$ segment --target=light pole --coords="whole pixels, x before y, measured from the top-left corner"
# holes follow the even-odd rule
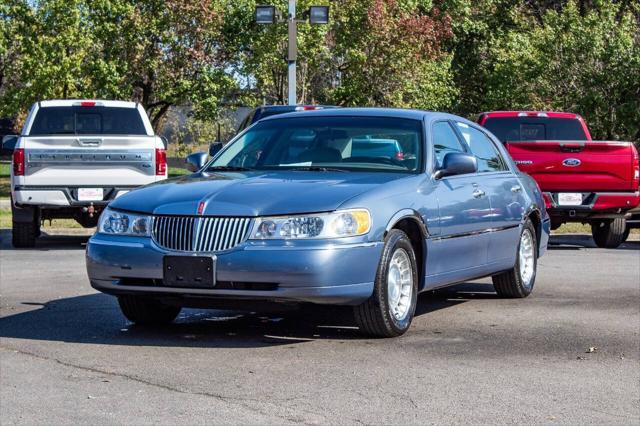
[[[288,0],[288,10],[287,19],[283,20],[279,12],[274,6],[266,5],[260,5],[256,6],[256,22],[259,24],[269,24],[282,23],[286,22],[288,26],[288,51],[287,55],[288,67],[288,105],[297,105],[297,67],[297,24],[307,22],[307,20],[312,24],[327,24],[329,17],[329,6],[312,6],[302,14],[304,19],[296,19],[296,0]]]

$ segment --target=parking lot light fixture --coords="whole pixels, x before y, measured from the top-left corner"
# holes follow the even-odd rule
[[[261,24],[272,24],[276,23],[276,10],[274,6],[268,5],[257,5],[255,14],[256,18],[256,23]]]
[[[287,23],[288,27],[288,52],[287,56],[288,62],[288,105],[297,105],[296,84],[296,66],[298,49],[297,48],[297,24],[308,22],[312,24],[328,24],[329,18],[329,6],[312,6],[302,14],[303,19],[296,19],[296,0],[288,0],[288,12],[287,19],[283,21],[282,17],[275,7],[270,5],[257,5],[255,11],[256,23],[261,24]]]
[[[309,10],[309,20],[311,24],[328,24],[329,20],[329,6],[311,6]]]

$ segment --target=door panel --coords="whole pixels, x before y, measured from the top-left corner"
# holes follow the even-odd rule
[[[524,189],[517,178],[511,173],[495,173],[483,177],[482,186],[488,196],[491,208],[492,223],[494,231],[491,235],[488,252],[488,263],[508,264],[511,260],[515,261],[516,249],[520,232],[519,228],[526,203],[524,199]]]
[[[491,227],[491,211],[489,201],[486,196],[473,197],[474,192],[478,191],[477,180],[477,175],[465,175],[446,178],[436,181],[436,187],[433,193],[437,198],[439,207],[439,224],[440,234],[433,238],[432,245],[433,249],[427,259],[427,275],[435,275],[478,267],[486,264],[489,239],[488,231]]]

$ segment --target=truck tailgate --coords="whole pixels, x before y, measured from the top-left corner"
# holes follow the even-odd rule
[[[634,164],[636,157],[635,149],[630,142],[586,141],[521,141],[506,143],[507,149],[518,165],[519,169],[531,175],[538,183],[543,191],[602,191],[609,192],[628,191],[635,192],[638,188],[638,173]]]
[[[93,186],[142,185],[155,181],[155,157],[154,136],[33,136],[24,138],[24,144],[26,165],[23,185],[29,186],[55,186],[86,185]]]

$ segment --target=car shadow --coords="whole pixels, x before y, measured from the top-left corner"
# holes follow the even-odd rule
[[[594,242],[592,237],[588,235],[570,234],[566,234],[562,235],[552,235],[549,241],[548,249],[553,250],[580,250],[586,248],[598,248]],[[627,241],[614,250],[640,250],[640,241],[632,240],[627,240]]]
[[[42,231],[42,235],[36,239],[36,245],[32,248],[25,248],[17,249],[13,247],[11,242],[12,238],[12,231],[9,229],[0,229],[0,250],[7,250],[34,251],[47,251],[53,249],[57,250],[61,249],[65,250],[72,249],[84,250],[86,248],[86,244],[90,237],[90,235],[83,234],[81,235],[68,235],[50,234],[45,230]]]
[[[120,312],[115,298],[100,293],[52,300],[46,303],[22,302],[23,306],[35,306],[39,308],[13,314],[9,313],[11,307],[2,309],[4,317],[0,319],[0,338],[8,338],[90,344],[148,346],[160,346],[226,348],[250,348],[299,343],[321,339],[344,340],[369,339],[360,333],[353,320],[351,307],[300,305],[294,308],[284,307],[266,312],[250,312],[215,310],[185,309],[174,323],[161,327],[139,326],[128,322]],[[423,293],[419,297],[416,316],[422,316],[472,300],[496,297],[491,284],[467,283],[441,290]]]

